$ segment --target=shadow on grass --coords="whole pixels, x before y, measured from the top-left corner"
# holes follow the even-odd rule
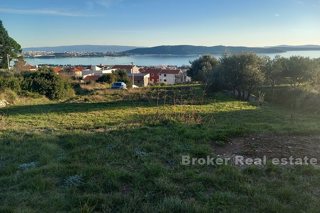
[[[109,109],[110,110],[120,109],[125,109],[138,106],[150,107],[154,106],[154,105],[139,101],[124,101],[119,101],[108,102],[88,103],[57,103],[49,104],[31,105],[13,106],[6,108],[0,110],[0,113],[7,115],[20,115],[35,114],[58,113],[68,113],[87,112],[103,110]]]
[[[81,103],[54,103],[50,104],[28,105],[11,106],[7,108],[0,109],[0,114],[11,115],[22,115],[35,114],[58,113],[68,113],[87,112],[103,110],[107,110],[126,109],[134,107],[153,107],[171,105],[185,105],[183,104],[192,105],[203,105],[212,103],[216,103],[232,101],[233,99],[227,96],[217,95],[219,96],[213,96],[204,101],[197,102],[191,99],[187,99],[175,100],[167,97],[158,99],[147,97],[134,97],[130,100],[118,100],[110,102]]]

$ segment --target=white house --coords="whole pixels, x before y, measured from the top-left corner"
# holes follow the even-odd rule
[[[162,70],[159,75],[159,82],[162,83],[172,85],[178,83],[182,83],[181,77],[182,73],[182,71],[178,69],[171,69],[173,70],[165,69],[167,70]]]

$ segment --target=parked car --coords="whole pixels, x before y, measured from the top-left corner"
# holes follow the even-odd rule
[[[112,84],[111,89],[127,89],[127,85],[123,82],[116,82]]]

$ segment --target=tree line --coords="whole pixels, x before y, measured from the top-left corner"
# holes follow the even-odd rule
[[[218,59],[209,55],[203,56],[192,62],[187,74],[195,81],[199,81],[206,85],[207,89],[211,91],[215,91],[228,90],[233,92],[239,99],[248,100],[252,93],[256,93],[262,86],[270,86],[273,90],[277,85],[286,84],[295,87],[306,83],[314,85],[320,83],[320,59],[311,59],[307,57],[295,56],[288,58],[277,56],[273,59],[265,56],[259,56],[253,53],[244,53],[240,54],[225,55]]]

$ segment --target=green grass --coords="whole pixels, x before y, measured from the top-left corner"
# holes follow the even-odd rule
[[[181,155],[188,154],[195,156],[215,155],[214,143],[222,143],[235,136],[257,133],[302,134],[318,134],[320,129],[319,115],[295,113],[269,105],[259,107],[220,95],[208,98],[206,102],[201,104],[165,105],[154,100],[149,101],[140,96],[134,99],[127,98],[111,100],[108,93],[106,102],[55,103],[19,105],[0,110],[0,212],[64,212],[68,211],[79,212],[214,212],[318,212],[320,205],[319,195],[320,179],[320,171],[310,167],[302,167],[288,168],[269,166],[262,168],[251,167],[244,169],[229,166],[207,167],[196,166],[188,167],[180,165]]]

